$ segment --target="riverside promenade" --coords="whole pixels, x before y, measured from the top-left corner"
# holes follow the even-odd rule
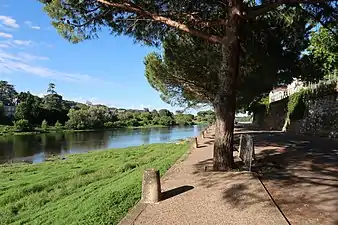
[[[212,161],[214,127],[210,127],[205,137],[198,137],[199,148],[192,148],[185,158],[177,162],[161,179],[161,185],[163,198],[160,202],[153,204],[138,203],[120,223],[120,225],[153,225],[157,224],[170,225],[187,225],[200,224],[213,225],[217,224],[240,225],[275,225],[287,225],[288,223],[271,198],[258,178],[253,174],[249,172],[214,172],[210,171]]]

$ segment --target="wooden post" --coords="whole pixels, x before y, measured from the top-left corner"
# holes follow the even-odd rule
[[[203,130],[202,133],[202,138],[205,138],[205,135]]]
[[[195,137],[195,148],[198,148],[198,144],[197,137]]]
[[[155,203],[159,201],[160,201],[161,192],[160,179],[159,171],[152,168],[150,169],[146,169],[143,174],[142,189],[142,197],[141,201],[145,203]]]

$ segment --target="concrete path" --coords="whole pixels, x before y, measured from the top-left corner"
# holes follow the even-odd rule
[[[209,172],[204,170],[206,165],[211,166],[213,140],[210,135],[215,132],[211,129],[209,135],[204,138],[199,137],[198,140],[200,147],[192,150],[185,160],[173,166],[161,180],[162,190],[167,198],[156,204],[138,204],[125,219],[121,221],[121,225],[133,224],[138,225],[155,225],[160,224],[177,225],[214,224],[243,225],[247,224],[254,225],[279,225],[288,224],[281,213],[272,201],[259,180],[250,173],[244,172]]]
[[[257,168],[262,177],[263,182],[267,189],[292,225],[312,225],[316,224],[325,225],[338,225],[338,140],[334,140],[325,138],[313,137],[283,133],[262,132],[253,134],[255,143],[256,157],[260,162]]]

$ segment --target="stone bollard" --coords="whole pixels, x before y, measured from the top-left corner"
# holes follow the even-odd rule
[[[161,191],[160,178],[159,171],[153,168],[151,169],[146,169],[143,174],[142,189],[142,197],[141,201],[145,203],[155,203],[159,201],[160,201]]]
[[[195,137],[195,144],[194,142],[195,148],[198,148],[198,144],[197,137]]]

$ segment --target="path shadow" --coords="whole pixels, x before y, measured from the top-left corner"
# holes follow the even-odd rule
[[[254,192],[249,188],[247,183],[243,182],[239,182],[231,185],[231,187],[224,189],[223,194],[222,196],[223,200],[229,203],[235,208],[243,210],[253,205],[260,204],[260,206],[267,207],[271,207],[271,203],[269,198],[266,198],[266,196],[260,192]]]
[[[258,174],[262,182],[275,201],[292,224],[320,224],[324,225],[333,224],[338,224],[338,141],[326,138],[314,137],[277,132],[253,132],[249,134],[253,136],[257,161],[254,164],[252,170]],[[199,174],[201,184],[208,188],[217,187],[222,186],[227,175],[222,175],[211,172],[205,172],[203,167],[212,165],[212,158],[195,164],[195,174]],[[244,184],[239,183],[233,187],[228,188],[223,195],[224,200],[233,202],[235,208],[244,204],[237,200],[235,196],[244,196],[250,194]],[[259,195],[250,197],[256,201],[246,202],[247,206],[255,204],[261,200]],[[235,144],[239,144],[239,138],[240,134],[236,133],[234,140]]]
[[[208,145],[213,144],[215,142],[212,140],[208,140],[210,141],[203,142],[203,144]]]
[[[202,145],[204,144],[200,145],[200,143],[197,148],[197,149],[207,147],[209,145]]]
[[[181,194],[190,190],[194,189],[194,187],[189,185],[186,185],[182,186],[166,191],[161,194],[161,201],[163,201],[170,198]]]
[[[262,181],[265,186],[292,224],[338,224],[338,216],[336,212],[338,208],[338,141],[317,137],[310,137],[298,135],[286,134],[275,134],[270,136],[262,135],[258,135],[254,137],[255,149],[263,149],[256,153],[257,162],[253,169],[258,173]]]

